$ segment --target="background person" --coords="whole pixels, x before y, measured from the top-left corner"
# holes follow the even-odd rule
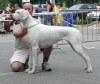
[[[14,5],[12,3],[8,3],[8,5],[5,9],[3,13],[8,14],[9,14],[12,9],[14,9]]]
[[[36,5],[34,5],[34,13],[40,13],[42,11],[40,11],[38,6]],[[34,18],[38,19],[38,16],[34,16]]]
[[[97,22],[98,32],[96,33],[100,33],[100,14]],[[100,10],[100,7],[97,9]]]
[[[12,57],[11,56],[10,61],[11,69],[16,72],[21,70],[23,67],[23,66],[27,60],[29,55],[29,43],[27,42],[28,40],[28,38],[26,34],[27,34],[27,31],[24,27],[23,29],[23,24],[21,23],[17,24],[14,24],[13,27],[13,31],[15,38],[15,44],[14,53]],[[48,63],[49,58],[52,50],[52,46],[50,46],[50,47],[42,49],[40,50],[43,51],[43,57],[44,55],[42,66],[42,70],[49,71],[51,71],[51,69]],[[25,3],[23,6],[24,9],[27,10],[32,16],[33,10],[32,5],[29,3]]]
[[[50,0],[46,0],[47,8],[47,12],[52,12],[53,11],[52,4],[51,5]],[[52,15],[47,15],[47,25],[51,25],[52,23]]]
[[[8,7],[6,7],[3,13],[4,14],[9,14],[11,10],[12,11],[14,8],[14,7],[12,3],[10,3],[9,2]],[[8,21],[4,21],[4,31],[5,29],[8,33],[10,30],[10,22]],[[6,17],[5,20],[10,20],[10,17]]]
[[[57,20],[58,26],[61,26],[62,22],[62,15],[60,14],[57,15]],[[58,11],[62,10],[62,5],[59,1],[57,4],[57,11],[60,12]]]
[[[3,33],[7,34],[7,31],[2,27],[4,26],[0,25],[0,33],[5,32]]]
[[[15,5],[14,3],[15,10],[17,10],[21,9],[17,3]]]
[[[55,14],[53,15],[54,19],[53,23],[56,25],[61,26],[62,22],[62,15],[59,13],[56,15]],[[59,1],[57,4],[57,5],[54,6],[53,11],[53,12],[60,12],[58,11],[62,10],[62,5]],[[55,23],[56,21],[57,23],[58,24]]]
[[[98,32],[99,34],[100,32],[100,14],[97,22]]]

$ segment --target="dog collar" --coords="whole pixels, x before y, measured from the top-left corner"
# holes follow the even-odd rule
[[[38,25],[38,23],[29,27],[26,28],[28,28],[33,27],[37,25]]]

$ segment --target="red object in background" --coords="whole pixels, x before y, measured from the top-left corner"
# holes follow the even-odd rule
[[[10,26],[9,21],[4,21],[4,28],[8,33],[10,30]],[[1,13],[4,18],[5,16],[6,18],[5,19],[5,20],[9,20],[9,18],[7,18],[8,15],[9,17],[9,14],[2,14],[2,13],[4,11],[0,10],[0,15]]]
[[[2,12],[4,11],[0,10],[0,14],[2,14]]]
[[[4,21],[4,28],[8,33],[10,30],[10,26],[9,21]],[[7,20],[9,20],[9,18],[4,19]]]
[[[93,4],[88,4],[82,3],[84,4],[76,4],[72,6],[68,9],[68,11],[73,10],[71,11],[73,15],[73,19],[75,20],[86,19],[88,13],[90,13],[90,9],[92,9],[96,10],[98,8]],[[86,11],[80,11],[82,10],[88,10]]]

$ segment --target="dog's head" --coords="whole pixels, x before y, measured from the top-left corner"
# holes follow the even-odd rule
[[[38,22],[35,21],[32,17],[27,10],[23,9],[18,9],[20,10],[16,10],[15,13],[12,13],[10,14],[12,19],[15,20],[20,20],[23,24],[25,28],[28,28],[33,26],[37,24]]]
[[[20,10],[16,10],[14,14],[13,12],[11,15],[11,18],[14,20],[21,20],[21,21],[26,19],[28,17],[29,13],[27,10],[23,9],[18,9]]]

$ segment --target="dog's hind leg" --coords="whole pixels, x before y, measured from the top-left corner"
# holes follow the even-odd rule
[[[92,69],[89,57],[83,50],[81,43],[78,44],[78,43],[75,44],[74,42],[74,46],[72,43],[69,43],[74,51],[82,57],[85,61],[87,66],[86,65],[86,69],[88,73],[92,72]]]

